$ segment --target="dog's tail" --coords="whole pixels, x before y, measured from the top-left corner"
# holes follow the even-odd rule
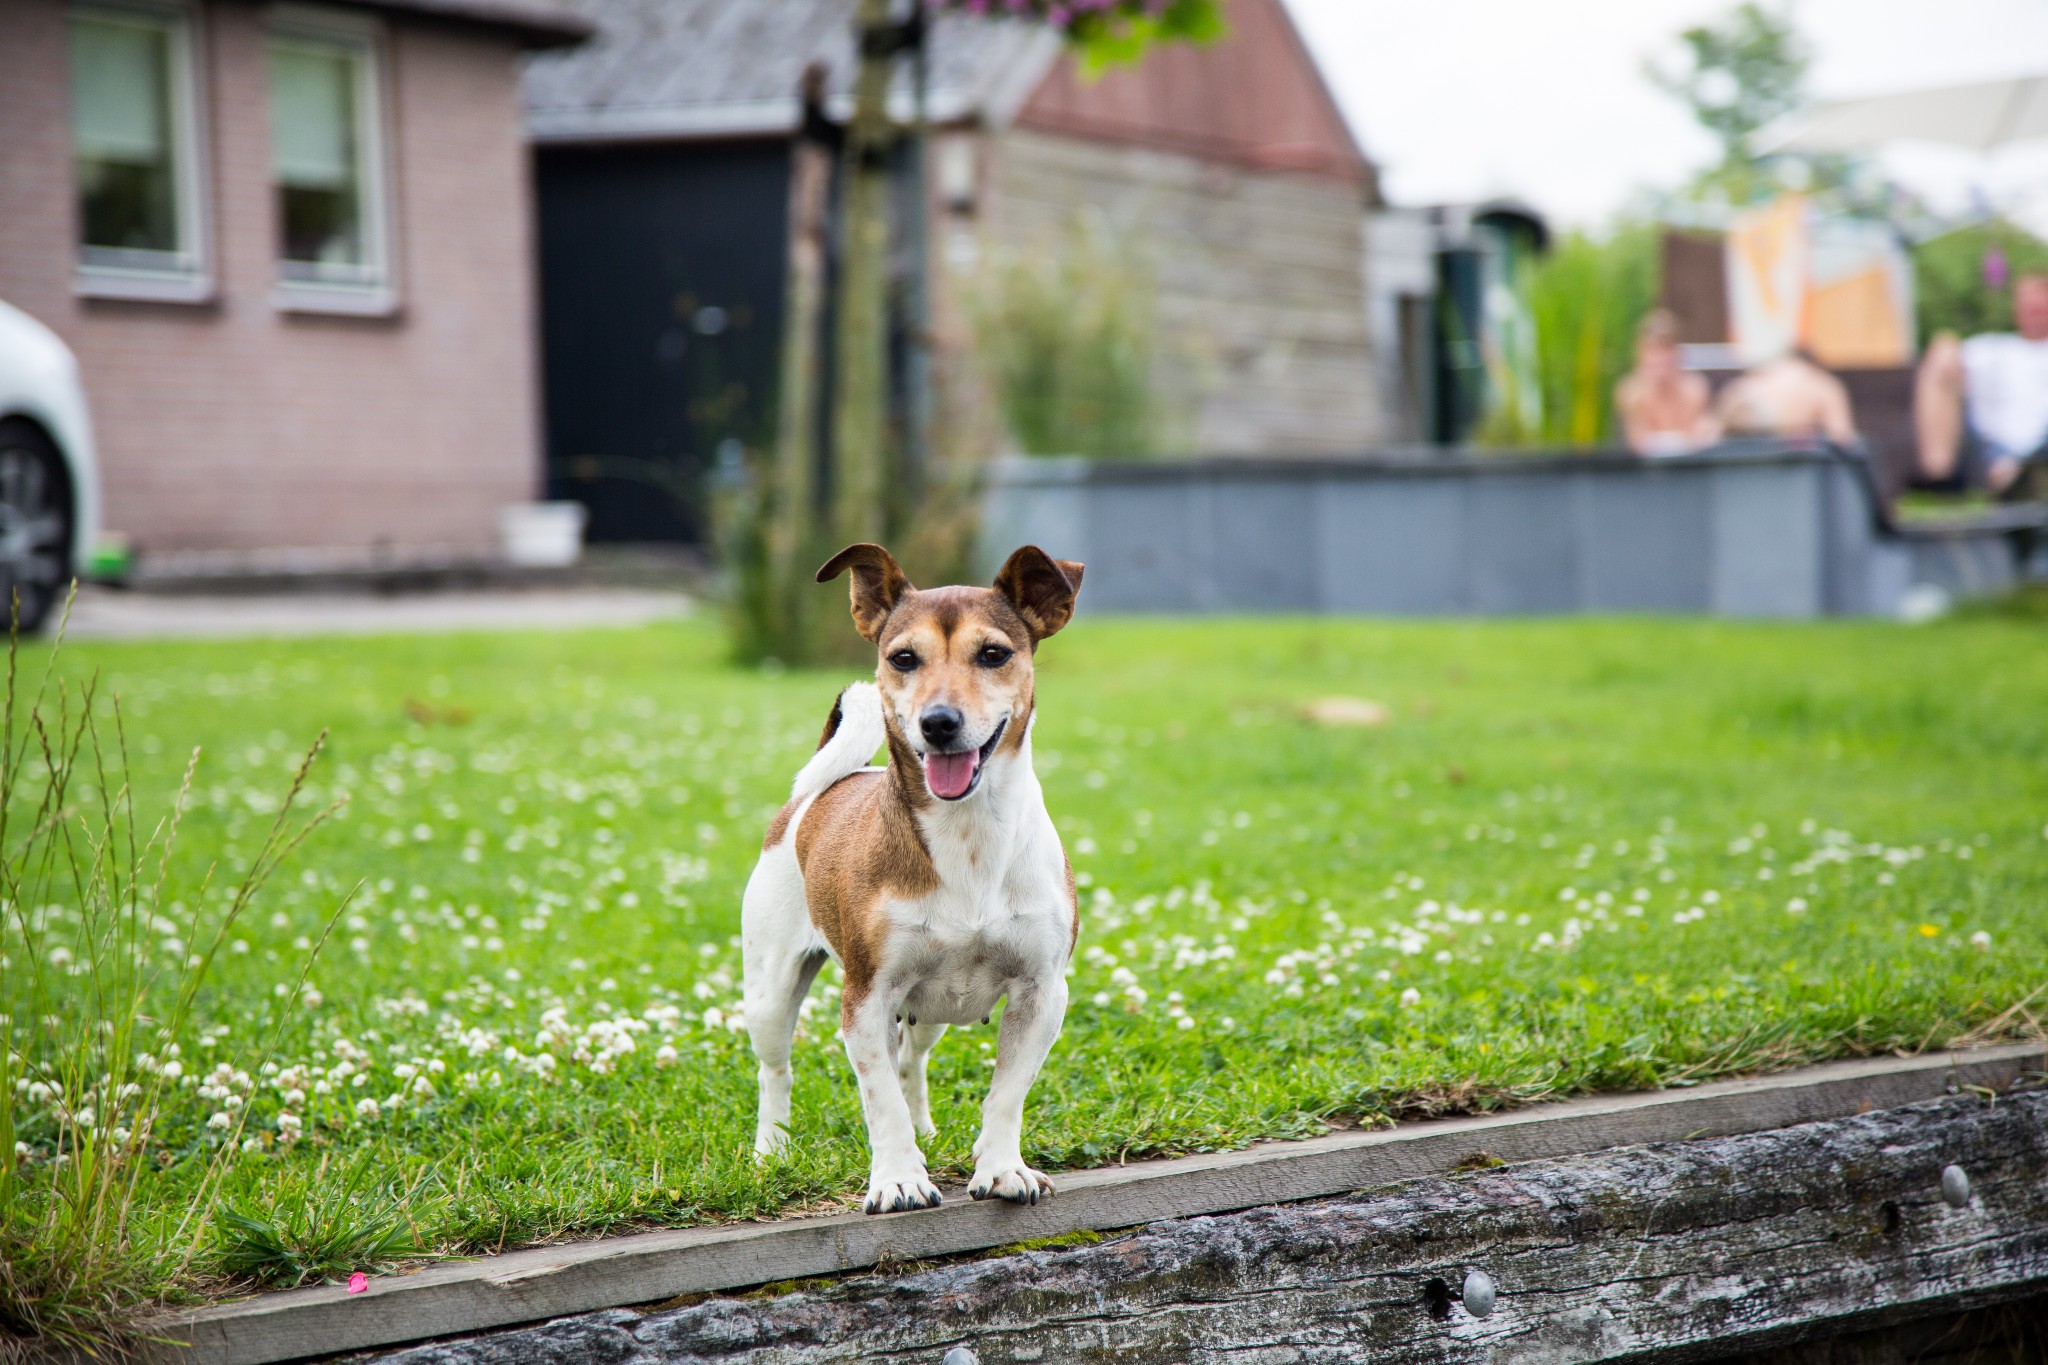
[[[847,686],[836,700],[815,753],[795,777],[790,799],[799,800],[819,794],[841,779],[868,766],[875,753],[887,739],[879,691],[873,682],[859,682]]]

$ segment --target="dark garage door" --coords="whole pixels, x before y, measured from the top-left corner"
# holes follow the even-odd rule
[[[591,540],[704,542],[704,477],[725,442],[756,449],[772,433],[774,380],[781,318],[788,169],[788,144],[771,142],[542,149],[537,154],[543,353],[550,496],[584,501],[591,510]]]

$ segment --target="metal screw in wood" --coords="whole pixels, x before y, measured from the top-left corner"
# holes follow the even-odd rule
[[[1494,1310],[1496,1299],[1496,1286],[1491,1277],[1483,1271],[1473,1270],[1466,1275],[1461,1290],[1461,1299],[1468,1313],[1475,1317],[1486,1317]]]
[[[942,1365],[980,1365],[978,1355],[970,1349],[964,1346],[956,1346],[947,1351],[942,1361]]]

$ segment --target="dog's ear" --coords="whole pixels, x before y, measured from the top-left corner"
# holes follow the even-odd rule
[[[1031,633],[1034,643],[1058,632],[1071,620],[1084,572],[1082,563],[1054,559],[1036,546],[1025,546],[1012,553],[993,582],[997,591],[1013,606]]]
[[[914,589],[891,554],[881,546],[869,543],[857,543],[847,547],[834,556],[816,573],[818,583],[828,583],[842,572],[851,569],[851,613],[859,633],[869,641],[878,643],[883,624],[903,596]]]

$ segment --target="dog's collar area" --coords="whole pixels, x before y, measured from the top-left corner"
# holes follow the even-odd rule
[[[927,787],[935,797],[948,801],[963,800],[976,790],[986,765],[1006,731],[1008,720],[1006,716],[995,728],[987,740],[977,748],[951,753],[924,752],[920,757]]]

